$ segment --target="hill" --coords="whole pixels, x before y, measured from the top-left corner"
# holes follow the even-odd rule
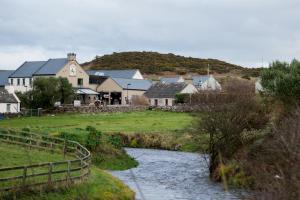
[[[228,63],[220,60],[214,59],[204,59],[188,57],[181,56],[169,53],[170,54],[163,54],[155,52],[120,52],[102,56],[97,56],[94,60],[81,64],[86,69],[140,69],[141,73],[152,74],[163,74],[167,72],[172,72],[178,74],[186,74],[190,73],[205,74],[207,73],[208,64],[210,66],[210,70],[212,73],[225,74],[230,73],[237,74],[243,76],[258,76],[260,69],[254,69],[244,68],[240,66]]]

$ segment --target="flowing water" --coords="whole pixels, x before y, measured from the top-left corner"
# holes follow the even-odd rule
[[[137,149],[127,148],[126,150],[128,154],[135,158],[139,162],[139,166],[133,169],[122,171],[116,171],[110,172],[121,180],[136,192],[136,199],[139,200],[219,200],[240,199],[237,191],[225,192],[220,184],[212,182],[209,177],[207,161],[203,155],[192,153],[145,149]]]

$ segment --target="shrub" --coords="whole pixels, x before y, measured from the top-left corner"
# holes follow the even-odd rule
[[[300,107],[294,109],[293,113],[283,118],[279,124],[274,127],[266,137],[253,148],[250,149],[246,163],[247,169],[255,179],[255,187],[264,193],[257,198],[260,199],[272,199],[276,200],[283,199],[291,200],[300,198],[300,145]]]
[[[91,126],[87,126],[86,131],[87,129],[88,133],[86,140],[86,147],[92,151],[95,151],[100,144],[101,143],[101,139],[102,135],[101,131],[97,131],[96,128],[95,128]]]

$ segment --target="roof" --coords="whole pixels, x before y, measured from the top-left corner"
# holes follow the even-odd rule
[[[188,84],[184,83],[172,83],[168,84],[162,83],[158,83],[154,85],[145,93],[145,95],[146,97],[151,98],[175,98],[176,94],[181,92]]]
[[[89,84],[95,84],[100,85],[109,77],[100,76],[90,75],[89,78]]]
[[[138,79],[134,79],[116,78],[112,78],[114,81],[124,89],[133,90],[141,90],[145,91],[149,89],[151,87],[152,83],[151,81],[147,80]]]
[[[132,79],[136,73],[138,71],[135,69],[131,70],[88,70],[87,72],[89,75],[104,76],[115,78],[119,78]]]
[[[31,62],[26,61],[16,70],[8,77],[14,78],[31,77],[39,68],[47,62],[45,61],[29,61]]]
[[[8,84],[8,77],[15,71],[13,70],[0,70],[0,86],[3,86]]]
[[[160,82],[165,83],[176,83],[180,81],[181,77],[179,76],[175,76],[177,77],[164,77],[160,79]]]
[[[94,91],[94,90],[87,88],[80,88],[76,89],[76,94],[81,94],[94,95],[98,95],[99,93]]]
[[[68,62],[68,59],[66,58],[58,58],[56,59],[50,59],[33,74],[36,75],[54,75],[58,73]]]
[[[208,75],[204,75],[202,76],[193,76],[192,78],[194,87],[195,86],[200,86],[209,79],[209,76]]]
[[[18,101],[13,94],[8,93],[8,91],[4,89],[0,89],[0,103],[18,103]]]

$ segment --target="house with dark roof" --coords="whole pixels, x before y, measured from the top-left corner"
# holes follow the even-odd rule
[[[170,106],[174,106],[175,104],[176,95],[179,94],[189,94],[196,93],[197,91],[196,87],[193,85],[182,82],[180,83],[168,83],[170,84],[162,83],[157,83],[151,87],[149,88],[147,92],[145,92],[144,96],[148,98],[151,106],[158,106],[163,107]]]
[[[9,89],[7,90],[3,88],[0,88],[0,113],[19,113],[20,111],[20,101],[16,95],[14,94],[13,90]]]
[[[34,79],[38,77],[62,77],[67,78],[74,88],[88,88],[89,84],[89,75],[83,69],[76,60],[76,54],[72,53],[68,53],[67,58],[61,58],[49,59],[46,61],[26,61],[16,70],[9,76],[9,84],[14,87],[15,91],[25,92],[32,89],[32,84]]]
[[[9,84],[8,79],[8,77],[15,71],[13,70],[0,70],[0,88],[4,88],[6,87],[4,86]]]
[[[144,79],[141,73],[138,69],[129,69],[127,70],[88,70],[87,73],[91,76],[97,76],[106,77],[117,78],[134,79]]]
[[[136,96],[141,96],[151,87],[152,83],[151,81],[142,79],[134,79],[120,78],[116,78],[100,76],[90,76],[90,88],[99,93],[99,98],[102,104],[109,105],[116,105],[121,104],[123,105],[130,104],[133,97]]]

